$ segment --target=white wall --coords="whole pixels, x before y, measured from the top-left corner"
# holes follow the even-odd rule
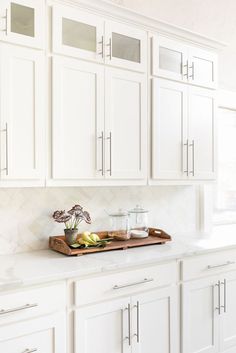
[[[223,88],[236,91],[236,71],[235,67],[236,59],[236,0],[149,0],[112,0],[115,2],[147,15],[170,23],[191,30],[227,43],[229,45],[220,53],[219,62],[219,80],[221,88]]]
[[[133,208],[136,204],[140,204],[149,209],[150,226],[156,226],[162,228],[171,234],[174,232],[191,231],[195,229],[196,224],[196,203],[194,187],[173,187],[121,187],[105,188],[101,187],[81,188],[51,188],[0,189],[0,254],[12,253],[47,248],[49,236],[63,234],[63,225],[57,224],[52,220],[51,216],[54,210],[59,209],[68,209],[76,203],[81,203],[90,212],[93,222],[91,229],[96,230],[107,230],[109,225],[109,217],[105,214],[104,209],[111,210],[122,208]]]

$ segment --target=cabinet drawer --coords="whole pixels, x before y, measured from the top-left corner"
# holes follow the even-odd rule
[[[35,352],[42,353],[65,353],[66,349],[66,342],[65,335],[66,331],[65,322],[66,322],[64,313],[60,313],[47,316],[33,320],[6,325],[0,328],[0,352],[11,353],[31,353]]]
[[[17,291],[5,293],[0,294],[0,325],[12,322],[31,318],[53,312],[58,310],[62,310],[65,306],[66,302],[66,298],[65,283],[59,283],[53,285],[41,287],[26,289],[21,291]]]
[[[181,264],[181,275],[183,281],[188,280],[196,278],[208,276],[236,269],[236,250],[226,250],[228,251],[217,252],[210,254],[195,257],[183,260]]]
[[[75,281],[75,305],[80,306],[89,303],[125,295],[136,292],[148,290],[156,287],[169,285],[176,282],[177,276],[177,266],[175,262],[156,266],[152,266],[141,269],[126,271],[81,280]]]

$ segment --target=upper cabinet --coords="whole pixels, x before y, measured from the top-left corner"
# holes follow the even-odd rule
[[[0,40],[17,44],[38,48],[42,48],[44,43],[44,39],[45,31],[44,33],[45,23],[45,9],[43,1],[27,0],[1,0],[0,5]]]
[[[152,43],[152,74],[156,76],[179,81],[188,83],[204,87],[213,88],[217,88],[217,56],[214,52],[207,51],[197,47],[188,46],[187,44],[173,40],[163,36],[154,36]]]
[[[100,16],[91,14],[83,11],[61,6],[53,6],[53,52],[71,56],[83,59],[94,60],[94,61],[137,71],[146,71],[147,57],[147,33],[144,31],[131,26],[125,25],[118,22],[108,21]]]

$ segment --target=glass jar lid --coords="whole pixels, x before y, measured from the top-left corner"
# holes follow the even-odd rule
[[[136,205],[136,207],[128,211],[130,213],[148,213],[149,211],[143,208],[139,205]]]
[[[109,216],[114,217],[123,217],[128,216],[128,212],[122,209],[120,209],[116,212],[109,213]]]

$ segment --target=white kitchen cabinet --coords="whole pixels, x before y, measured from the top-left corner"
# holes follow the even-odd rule
[[[82,10],[74,9],[69,7],[53,6],[53,52],[73,56],[79,58],[91,60],[102,63],[132,70],[145,72],[147,69],[147,32],[143,30],[117,22],[107,20],[99,15],[88,13]]]
[[[105,167],[106,177],[114,179],[141,179],[145,178],[147,161],[146,157],[147,141],[147,96],[146,79],[144,75],[125,71],[117,69],[106,69],[105,80],[105,142],[106,146],[105,150],[106,162]]]
[[[31,47],[42,48],[44,43],[45,13],[45,6],[43,1],[27,0],[1,0],[0,5],[0,40],[17,44],[29,46]]]
[[[217,88],[217,55],[213,52],[190,46],[182,42],[162,36],[154,35],[152,39],[152,75],[160,77],[192,84],[209,88]]]
[[[103,135],[104,127],[104,69],[99,65],[68,58],[58,57],[54,57],[53,62],[53,169],[52,173],[54,179],[91,179],[103,177],[104,171],[103,165],[104,153],[104,139]]]
[[[189,176],[195,179],[201,179],[206,180],[215,178],[216,170],[216,156],[215,147],[216,131],[215,127],[216,105],[216,99],[215,92],[210,90],[194,87],[189,87],[189,100],[188,135],[189,143],[188,147],[189,161]]]
[[[129,298],[122,298],[109,301],[99,304],[89,306],[82,308],[76,310],[75,317],[75,353],[86,353],[131,353],[131,308]]]
[[[132,297],[132,326],[133,330],[132,351],[134,353],[179,353],[179,337],[177,310],[177,288],[173,286],[174,287],[169,287],[146,292]]]
[[[175,83],[168,80],[160,79],[153,79],[152,100],[153,107],[152,112],[153,116],[152,129],[152,177],[155,179],[181,179],[187,177],[187,139],[188,133],[187,129],[188,113],[187,99],[188,97],[188,89],[185,84]]]
[[[85,59],[94,60],[98,62],[104,62],[104,21],[101,17],[74,8],[63,6],[53,6],[53,50],[55,53],[59,53]]]
[[[147,33],[144,31],[134,27],[129,26],[116,22],[106,21],[105,26],[105,63],[114,66],[145,72],[147,69]]]
[[[182,284],[182,349],[183,353],[215,353],[219,352],[219,304],[220,306],[219,297],[219,279],[215,276],[210,277]]]
[[[0,326],[0,351],[7,353],[31,353],[35,352],[50,353],[66,353],[66,319],[64,314],[59,313],[50,316],[46,316],[36,319],[28,321],[24,321],[9,325]]]
[[[10,181],[19,180],[38,180],[44,178],[44,160],[45,142],[44,119],[45,115],[44,104],[44,56],[39,51],[7,45],[1,45],[1,115],[0,119],[1,123],[1,179]]]
[[[152,175],[153,179],[171,180],[181,180],[185,179],[200,180],[213,180],[216,175],[216,162],[215,142],[216,134],[215,129],[216,99],[214,91],[203,88],[193,87],[163,79],[153,79],[152,100],[153,107],[152,114],[153,129],[152,138]]]

